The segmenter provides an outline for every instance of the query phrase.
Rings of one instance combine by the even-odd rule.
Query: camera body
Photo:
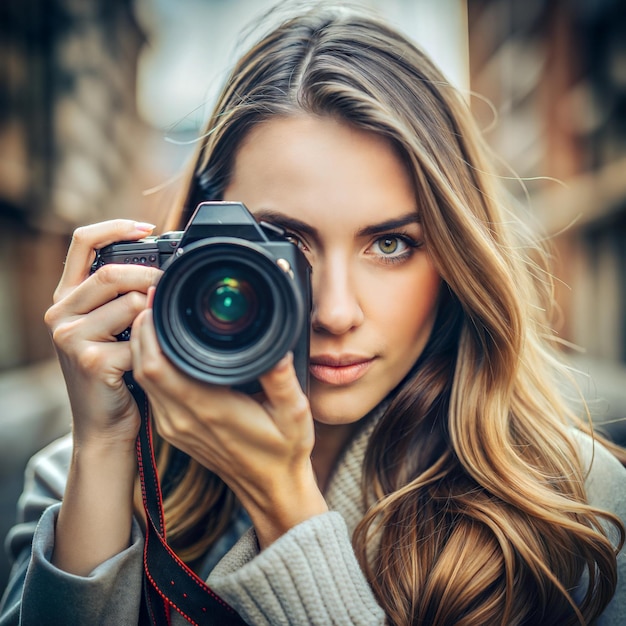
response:
[[[249,393],[259,391],[258,377],[269,370],[289,351],[293,351],[296,374],[304,391],[308,392],[308,367],[311,301],[310,265],[299,249],[285,238],[282,230],[270,224],[257,222],[242,203],[216,201],[199,204],[184,231],[176,231],[135,241],[116,242],[98,251],[92,270],[109,263],[150,265],[164,270],[155,292],[153,316],[157,337],[164,353],[180,370],[197,379],[213,384],[228,385]],[[129,338],[128,330],[121,338]]]

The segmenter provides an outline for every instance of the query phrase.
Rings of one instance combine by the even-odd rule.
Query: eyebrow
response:
[[[266,221],[279,226],[287,230],[291,230],[305,234],[315,239],[319,239],[318,232],[316,228],[300,220],[296,219],[274,210],[267,210],[261,209],[254,212],[254,216],[257,221]],[[357,236],[362,237],[372,236],[377,234],[399,229],[412,224],[421,224],[420,216],[416,211],[412,211],[402,216],[364,227],[357,232]]]

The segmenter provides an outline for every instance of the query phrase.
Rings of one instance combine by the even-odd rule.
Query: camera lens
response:
[[[238,238],[209,238],[190,245],[166,267],[156,290],[153,308],[156,333],[163,351],[176,366],[197,379],[217,384],[240,385],[254,381],[273,366],[285,353],[293,348],[308,321],[302,296],[293,279],[279,267],[274,257],[261,245]]]
[[[202,297],[202,313],[208,325],[218,332],[236,333],[246,328],[254,317],[258,310],[258,300],[254,291],[249,282],[228,275],[219,279],[215,284],[210,286]]]
[[[220,352],[241,351],[259,341],[268,331],[274,309],[272,301],[268,296],[272,289],[263,273],[244,261],[226,258],[214,258],[210,265],[203,263],[187,274],[178,286],[176,312],[173,320],[181,345],[187,345],[191,352],[203,349]]]

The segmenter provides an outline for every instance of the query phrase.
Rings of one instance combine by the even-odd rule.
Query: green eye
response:
[[[393,254],[398,250],[398,246],[399,242],[397,238],[393,237],[386,237],[379,240],[379,250],[385,254]]]
[[[368,249],[370,254],[375,256],[379,262],[387,264],[400,263],[411,258],[414,252],[423,245],[412,237],[403,233],[388,233],[377,238]]]

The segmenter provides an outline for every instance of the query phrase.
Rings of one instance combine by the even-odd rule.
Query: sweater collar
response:
[[[362,424],[355,435],[345,448],[337,462],[335,470],[330,479],[325,498],[330,510],[338,511],[345,520],[351,535],[366,512],[366,508],[362,492],[362,479],[364,458],[368,443],[373,431],[389,404],[389,401],[384,401],[362,419]]]

